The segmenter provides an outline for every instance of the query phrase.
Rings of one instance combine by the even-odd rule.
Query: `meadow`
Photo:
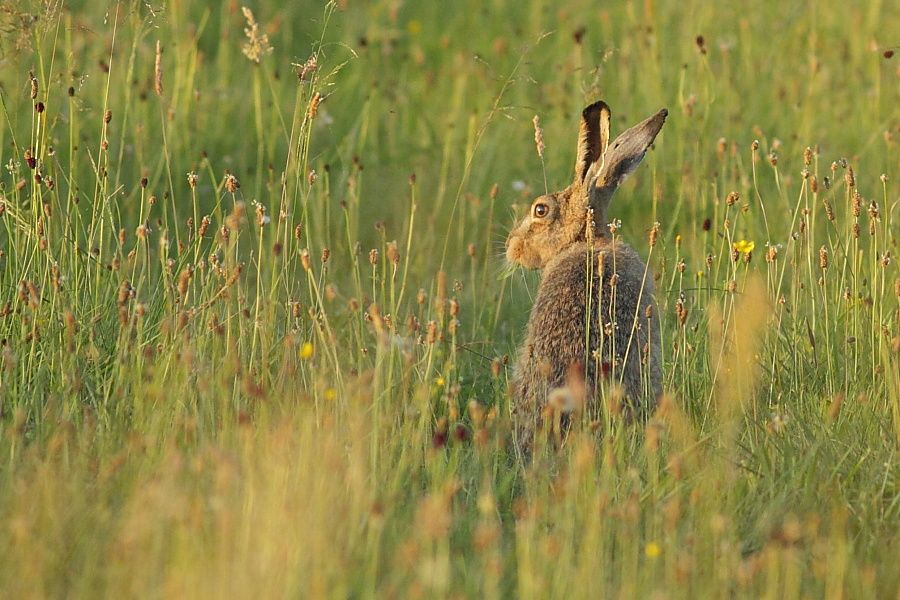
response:
[[[565,2],[500,0],[273,2],[46,1],[0,2],[0,593],[7,598],[78,597],[897,598],[900,591],[900,226],[900,12],[892,2]],[[512,449],[509,382],[540,274],[505,267],[505,235],[535,196],[571,182],[579,111],[601,97],[612,107],[614,133],[667,106],[670,118],[637,173],[619,190],[610,211],[620,234],[651,266],[663,330],[664,397],[647,421],[628,422],[612,386],[564,439],[544,438],[526,465]],[[547,146],[541,157],[535,149],[535,116]]]

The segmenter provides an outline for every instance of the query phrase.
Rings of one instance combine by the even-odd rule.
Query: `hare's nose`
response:
[[[521,253],[521,249],[523,242],[522,238],[511,234],[506,241],[507,257],[513,260]]]

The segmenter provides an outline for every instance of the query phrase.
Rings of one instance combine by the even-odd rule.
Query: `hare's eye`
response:
[[[549,215],[550,210],[548,205],[545,203],[536,203],[533,207],[533,213],[534,217],[539,218],[543,218]]]

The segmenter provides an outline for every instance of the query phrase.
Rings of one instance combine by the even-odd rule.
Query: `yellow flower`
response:
[[[442,377],[437,377],[435,381],[435,384],[439,387],[443,387],[445,384],[445,379]]]
[[[755,243],[753,241],[749,241],[742,239],[732,245],[735,250],[744,254],[750,254],[755,247]]]
[[[327,388],[324,393],[324,396],[325,400],[330,401],[334,401],[337,397],[337,391],[333,388]]]
[[[410,34],[415,35],[419,34],[422,29],[421,23],[417,20],[410,20],[407,24],[407,29]]]
[[[702,270],[698,270],[700,271],[697,271],[696,275],[698,279],[702,278],[704,276],[704,272]]]
[[[313,344],[309,342],[304,342],[301,347],[299,354],[300,358],[305,360],[309,359],[313,356],[314,352],[314,348]]]
[[[649,558],[655,558],[660,555],[662,550],[658,543],[654,542],[648,542],[645,547],[645,555]]]

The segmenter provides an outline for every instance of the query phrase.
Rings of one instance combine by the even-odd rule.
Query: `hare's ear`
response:
[[[598,161],[606,150],[609,142],[609,136],[610,110],[607,104],[602,101],[598,101],[588,106],[583,110],[578,139],[575,170],[575,182],[578,186],[584,183],[591,167]]]
[[[668,114],[667,109],[662,109],[655,114],[622,133],[611,143],[602,156],[597,168],[592,169],[586,183],[590,206],[601,219],[605,219],[606,208],[613,194],[623,180],[636,169],[661,129]]]

